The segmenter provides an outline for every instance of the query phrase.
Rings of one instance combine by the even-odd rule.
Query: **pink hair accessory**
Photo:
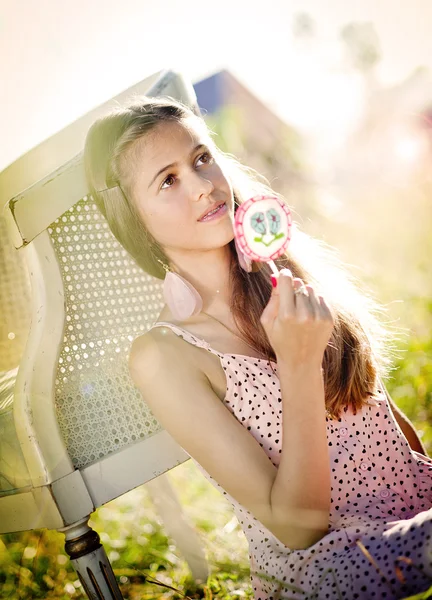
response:
[[[279,276],[279,270],[273,261],[284,253],[291,239],[291,231],[292,221],[290,209],[276,195],[259,195],[251,198],[240,205],[235,214],[234,229],[236,245],[245,256],[254,261],[268,262],[275,276]]]

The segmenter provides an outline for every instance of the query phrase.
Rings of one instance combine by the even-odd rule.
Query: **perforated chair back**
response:
[[[4,370],[20,365],[15,382],[13,405],[15,432],[30,479],[26,483],[38,491],[47,486],[56,505],[46,497],[50,518],[44,520],[39,511],[36,525],[59,528],[75,521],[96,507],[155,477],[189,458],[155,419],[130,378],[127,363],[132,339],[146,331],[156,319],[163,305],[162,282],[142,271],[115,238],[88,192],[82,160],[84,137],[92,122],[109,107],[137,94],[175,97],[199,112],[193,87],[178,73],[165,71],[152,76],[86,115],[21,159],[21,169],[15,164],[0,175],[1,198],[17,190],[16,176],[21,172],[22,186],[29,182],[27,173],[40,174],[41,164],[51,165],[79,148],[77,153],[9,199],[4,208],[2,227],[7,226],[9,244],[2,243],[6,280],[2,301],[9,312],[2,333],[1,359]],[[5,495],[0,490],[0,532],[29,528],[38,508],[29,512],[24,502],[20,511],[6,503]],[[10,329],[16,336],[12,343],[8,337]]]
[[[0,360],[0,493],[12,493],[31,485],[30,477],[15,429],[13,413],[13,392],[18,369],[24,350],[30,326],[31,293],[29,276],[23,256],[13,247],[4,217],[1,213],[0,218]]]

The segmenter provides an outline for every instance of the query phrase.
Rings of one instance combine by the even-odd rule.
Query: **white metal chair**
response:
[[[3,374],[3,403],[0,395],[0,533],[46,528],[64,532],[67,551],[89,598],[117,599],[122,597],[98,534],[87,525],[93,510],[145,482],[169,533],[187,561],[195,579],[203,581],[208,577],[208,566],[197,533],[185,519],[165,472],[190,458],[155,419],[128,375],[127,360],[132,340],[151,326],[162,308],[162,282],[142,272],[116,240],[88,192],[81,158],[86,132],[93,121],[109,107],[139,93],[154,96],[170,95],[188,104],[199,114],[194,88],[179,74],[169,70],[156,73],[90,112],[19,159],[0,174],[0,197],[4,210],[0,223],[1,247],[0,252],[2,317],[0,369]]]

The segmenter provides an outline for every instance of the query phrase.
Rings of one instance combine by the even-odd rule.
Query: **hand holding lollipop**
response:
[[[266,195],[251,198],[240,206],[235,215],[234,231],[240,250],[254,261],[268,262],[273,272],[272,284],[276,288],[273,278],[281,280],[277,283],[279,290],[275,289],[269,302],[262,313],[261,321],[277,357],[294,368],[306,364],[321,365],[325,348],[334,325],[332,314],[322,295],[317,298],[311,285],[296,287],[298,280],[294,284],[291,271],[283,268],[280,272],[273,261],[284,253],[291,239],[291,214],[288,208],[277,196]],[[298,302],[294,300],[299,291]]]

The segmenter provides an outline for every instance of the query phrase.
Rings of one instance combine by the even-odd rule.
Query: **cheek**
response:
[[[182,204],[181,199],[177,202],[173,202],[157,209],[147,210],[145,217],[145,222],[148,230],[155,239],[162,244],[171,244],[177,240],[182,240],[185,236],[186,229],[190,224],[190,218],[185,208]]]

